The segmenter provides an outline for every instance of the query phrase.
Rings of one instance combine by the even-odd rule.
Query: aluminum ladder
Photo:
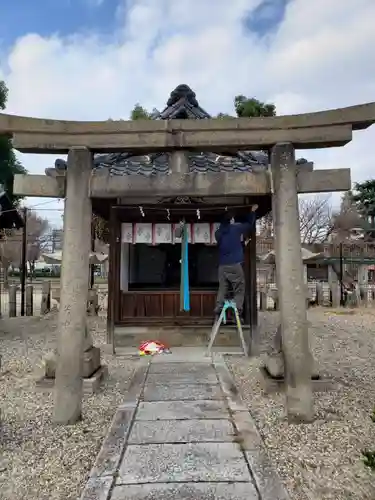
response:
[[[222,310],[218,319],[214,324],[211,333],[209,343],[207,349],[207,356],[211,355],[213,345],[221,327],[222,323],[226,324],[226,313],[229,308],[234,312],[235,321],[240,340],[244,355],[247,356],[248,354],[248,349],[244,338],[243,331],[238,311],[236,304],[233,300],[225,300]]]

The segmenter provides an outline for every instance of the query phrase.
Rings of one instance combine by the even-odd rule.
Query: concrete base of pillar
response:
[[[271,376],[266,366],[260,368],[261,379],[260,383],[263,390],[266,394],[279,393],[285,392],[284,378],[275,378]],[[319,377],[317,378],[312,378],[312,388],[313,392],[329,392],[337,390],[337,384],[329,379],[323,379]]]
[[[101,353],[99,347],[90,346],[85,351],[83,357],[83,372],[82,374],[85,379],[90,377],[100,368],[101,364]],[[54,379],[55,377],[57,361],[57,351],[46,356],[44,360],[45,370],[45,378],[50,379]]]
[[[265,360],[264,366],[262,367],[268,374],[269,378],[274,379],[278,381],[283,381],[285,372],[284,357],[280,351],[279,353],[274,353],[268,354]],[[317,368],[316,363],[313,359],[312,376],[312,380],[318,380],[320,379],[318,367]]]
[[[86,395],[90,395],[96,393],[99,389],[103,381],[107,378],[108,372],[108,367],[105,365],[100,365],[98,369],[89,377],[83,378],[83,393]],[[55,378],[48,378],[44,376],[36,381],[36,388],[42,392],[46,391],[49,392],[54,389],[55,382]]]

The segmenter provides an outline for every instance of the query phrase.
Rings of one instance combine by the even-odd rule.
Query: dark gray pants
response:
[[[238,263],[239,264],[227,265],[221,265],[218,270],[219,286],[216,303],[215,313],[219,314],[224,304],[224,301],[228,299],[229,286],[231,286],[233,290],[235,303],[240,314],[242,313],[245,293],[245,279],[242,264]]]

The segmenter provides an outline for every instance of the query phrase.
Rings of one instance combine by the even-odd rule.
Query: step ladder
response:
[[[222,323],[226,324],[226,313],[229,308],[234,312],[236,326],[241,343],[244,355],[247,356],[248,354],[248,349],[244,337],[241,323],[240,318],[236,304],[233,300],[225,300],[222,310],[218,319],[214,324],[211,333],[209,343],[207,349],[207,356],[211,356],[212,347],[219,332]]]

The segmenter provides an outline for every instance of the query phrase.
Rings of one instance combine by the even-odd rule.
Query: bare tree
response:
[[[3,230],[0,241],[0,261],[3,273],[4,284],[4,288],[8,288],[9,282],[9,268],[12,266],[19,266],[21,258],[21,240],[17,234],[21,232],[18,230]]]
[[[30,280],[32,280],[34,274],[36,261],[40,258],[40,254],[45,248],[48,242],[46,237],[46,233],[48,229],[49,225],[48,220],[40,217],[34,212],[29,211],[28,215],[26,228],[27,234],[27,251],[26,258],[29,266],[30,274]]]
[[[26,259],[29,266],[31,280],[33,275],[35,267],[35,262],[39,259],[40,255],[47,243],[45,235],[48,228],[48,221],[40,217],[35,213],[30,211],[28,215],[26,227],[27,236]],[[20,267],[22,264],[22,245],[23,229],[17,230],[4,230],[0,242],[0,261],[3,272],[4,280],[4,285],[8,286],[8,271],[11,266]]]
[[[312,197],[299,198],[299,212],[301,239],[302,243],[309,244],[321,242],[325,240],[330,233],[332,228],[332,211],[329,196],[316,196]],[[260,220],[258,226],[260,236],[264,238],[270,238],[274,235],[272,211]]]
[[[273,236],[273,216],[272,212],[268,212],[267,214],[258,221],[258,226],[259,236],[262,238],[272,238]]]
[[[309,244],[322,242],[326,240],[331,231],[332,225],[332,209],[329,196],[313,196],[315,197],[299,198],[299,212],[301,239],[302,243]]]

